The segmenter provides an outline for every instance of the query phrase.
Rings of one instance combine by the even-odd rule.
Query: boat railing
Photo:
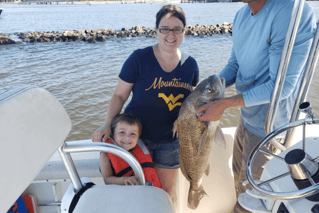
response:
[[[84,143],[72,142],[68,143],[64,142],[59,149],[59,153],[64,164],[70,177],[70,179],[74,186],[75,191],[78,192],[83,186],[70,153],[84,152],[88,152],[97,151],[111,153],[118,156],[124,160],[130,165],[136,176],[138,180],[140,185],[145,185],[145,179],[143,170],[140,164],[133,155],[122,148],[111,144],[103,143],[90,143],[82,144]]]
[[[269,106],[268,113],[266,119],[266,126],[265,131],[266,135],[273,131],[273,126],[277,111],[278,107],[288,68],[297,33],[304,8],[305,0],[295,0],[285,40],[283,48],[273,92]],[[302,81],[293,110],[290,121],[291,122],[295,121],[299,116],[299,112],[298,107],[305,99],[309,90],[309,86],[311,82],[314,72],[318,58],[318,52],[319,48],[318,41],[319,39],[318,26],[307,61],[305,70],[302,77]],[[278,142],[275,138],[270,141],[277,149],[284,150],[291,145],[291,139],[293,135],[293,129],[286,132],[284,143]]]
[[[318,26],[317,24],[317,29],[313,42],[310,52],[305,71],[303,76],[302,77],[302,82],[300,86],[300,91],[296,99],[296,100],[291,117],[290,123],[298,119],[300,112],[298,108],[300,104],[306,101],[306,98],[309,91],[310,85],[311,82],[314,74],[318,59],[319,51],[319,33]],[[292,140],[294,132],[294,129],[291,129],[287,131],[284,143],[285,147],[290,147]]]

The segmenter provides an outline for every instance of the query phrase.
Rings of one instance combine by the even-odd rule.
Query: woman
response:
[[[181,104],[191,92],[193,88],[198,82],[199,71],[195,59],[181,52],[178,48],[182,42],[184,37],[186,22],[185,14],[179,6],[173,5],[167,5],[162,7],[156,16],[156,27],[158,35],[158,44],[134,51],[125,62],[119,75],[119,79],[117,87],[110,102],[106,119],[105,124],[93,133],[92,137],[92,141],[96,142],[105,141],[111,133],[110,125],[113,117],[120,113],[132,90],[133,96],[125,111],[127,113],[137,114],[142,120],[142,138],[150,150],[156,170],[163,188],[171,197],[175,205],[176,203],[176,186],[179,164],[179,143],[177,139],[173,137],[172,131],[174,122],[178,115]]]

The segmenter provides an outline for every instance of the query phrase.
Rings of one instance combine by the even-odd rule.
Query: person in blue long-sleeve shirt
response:
[[[225,78],[227,87],[234,85],[237,91],[237,95],[229,97],[213,102],[207,104],[198,109],[195,113],[207,112],[199,118],[202,121],[215,121],[220,119],[226,109],[230,107],[241,107],[241,117],[237,129],[234,142],[233,161],[233,170],[237,197],[248,188],[241,184],[246,179],[246,163],[250,153],[256,145],[265,135],[265,121],[276,78],[282,52],[294,2],[293,0],[242,0],[247,4],[238,11],[233,22],[233,46],[231,55],[228,63],[220,73],[220,77]],[[310,5],[306,2],[293,49],[278,109],[274,123],[274,129],[288,123],[290,118],[298,90],[300,86],[301,78],[311,46],[315,32],[316,26],[316,21],[314,13]],[[259,155],[255,161],[252,169],[253,179],[259,179],[264,166],[268,160],[268,156]],[[248,212],[237,203],[232,212]],[[270,145],[267,150],[274,152],[275,148]]]

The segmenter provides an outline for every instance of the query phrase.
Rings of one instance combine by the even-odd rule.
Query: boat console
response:
[[[306,102],[300,105],[300,110],[307,113],[307,118],[295,121],[287,124],[267,135],[255,148],[250,155],[247,164],[247,180],[245,184],[250,183],[253,189],[241,194],[238,198],[238,202],[246,209],[253,212],[272,213],[319,213],[319,168],[318,164],[319,156],[319,148],[318,144],[319,140],[318,134],[319,126],[319,119],[314,117],[311,108],[310,103]],[[294,138],[296,143],[278,155],[266,152],[262,148],[278,135],[293,128],[297,128]],[[260,180],[253,180],[252,175],[252,166],[258,153],[262,153],[274,157],[266,165]]]

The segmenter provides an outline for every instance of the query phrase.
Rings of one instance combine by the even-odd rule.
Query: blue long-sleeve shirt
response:
[[[265,120],[274,86],[282,51],[289,23],[294,0],[267,0],[264,6],[258,13],[253,16],[248,5],[246,5],[237,12],[233,24],[233,46],[231,56],[226,67],[218,74],[226,80],[226,87],[235,84],[237,92],[242,93],[245,104],[241,109],[244,124],[247,129],[254,134],[261,137],[265,137]],[[309,4],[305,3],[304,9],[291,57],[287,74],[274,124],[275,129],[289,122],[295,99],[300,85],[299,78],[304,69],[315,31],[316,23],[314,12]]]

